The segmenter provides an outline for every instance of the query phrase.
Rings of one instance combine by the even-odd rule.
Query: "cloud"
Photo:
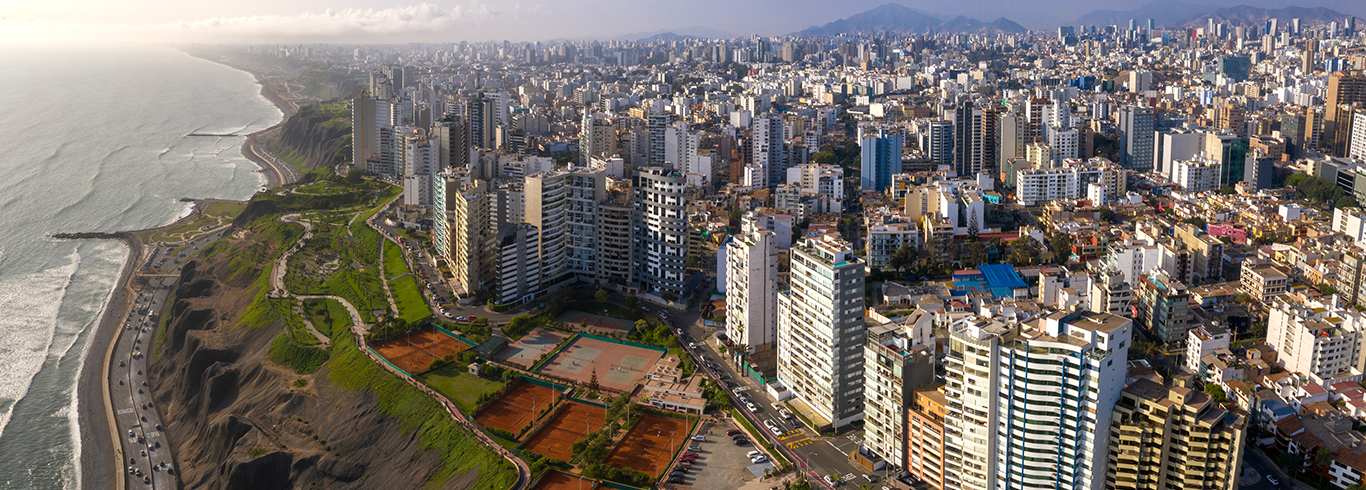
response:
[[[449,8],[425,3],[411,6],[383,9],[359,9],[327,10],[319,13],[307,12],[296,15],[265,15],[225,17],[157,24],[87,24],[23,21],[0,19],[0,43],[94,42],[369,42],[379,38],[392,39],[437,33],[458,27],[504,17],[518,18],[540,12],[540,5],[496,7],[475,0]]]

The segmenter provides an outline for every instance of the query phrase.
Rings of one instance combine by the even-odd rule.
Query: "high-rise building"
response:
[[[734,236],[726,245],[725,258],[727,265],[726,278],[726,331],[728,338],[737,344],[747,347],[748,362],[752,368],[766,376],[772,376],[776,370],[777,354],[777,320],[778,256],[777,239],[771,230],[755,230]]]
[[[681,173],[674,170],[660,167],[637,168],[633,173],[634,210],[633,217],[633,282],[640,284],[646,293],[663,297],[671,294],[680,299],[684,297],[685,276],[688,245],[688,227],[684,198],[687,178]]]
[[[764,170],[764,187],[775,187],[784,182],[786,169],[784,158],[786,153],[784,135],[784,122],[781,116],[775,113],[770,113],[766,115],[757,116],[752,119],[751,137],[752,141],[752,153],[750,163],[758,165]]]
[[[859,142],[861,150],[861,171],[860,188],[864,190],[885,191],[891,184],[892,176],[901,173],[902,152],[904,145],[904,137],[896,128],[876,127],[865,127],[859,129]]]
[[[1210,132],[1205,135],[1204,152],[1209,159],[1221,162],[1221,170],[1219,182],[1220,187],[1231,187],[1244,180],[1248,158],[1255,158],[1249,151],[1249,141],[1245,138],[1241,138],[1229,132]]]
[[[499,304],[514,304],[532,300],[539,296],[544,290],[541,279],[542,264],[539,259],[540,239],[538,228],[527,223],[503,224],[496,236],[494,244],[495,264],[493,276],[492,299]]]
[[[908,326],[895,323],[888,323],[868,328],[863,354],[864,366],[864,429],[862,449],[869,451],[897,468],[906,468],[909,455],[908,440],[908,417],[916,389],[933,381],[935,368],[933,346],[916,345],[914,336],[907,333]]]
[[[928,139],[925,146],[926,155],[931,162],[941,164],[951,164],[954,158],[953,149],[953,123],[946,120],[933,120],[928,123]]]
[[[1078,158],[1080,148],[1080,133],[1075,129],[1064,128],[1056,125],[1048,125],[1046,129],[1046,142],[1052,150],[1052,155],[1050,167],[1060,167],[1065,160]]]
[[[1112,412],[1125,384],[1127,352],[1132,336],[1132,320],[1113,314],[1063,310],[1027,324],[1008,325],[998,320],[971,317],[950,325],[945,388],[946,408],[944,456],[944,488],[987,490],[1025,488],[1059,488],[1100,490],[1106,486],[1104,456],[1107,452]]]
[[[1187,160],[1179,160],[1173,163],[1173,168],[1170,175],[1173,182],[1186,192],[1195,193],[1219,189],[1222,169],[1222,163],[1208,158],[1196,158]]]
[[[1226,404],[1222,405],[1204,392],[1185,387],[1165,387],[1149,378],[1139,378],[1122,391],[1114,411],[1110,432],[1107,463],[1107,488],[1142,490],[1189,489],[1236,490],[1239,486],[1248,419],[1248,414]]]
[[[1218,109],[1218,119],[1217,124],[1218,129],[1225,130],[1231,132],[1240,138],[1247,138],[1247,127],[1245,109],[1241,106],[1233,103],[1229,103],[1222,106]]]
[[[993,108],[976,106],[972,101],[963,101],[955,111],[954,129],[953,164],[955,172],[961,176],[971,176],[984,171],[995,174],[996,129],[997,117]]]
[[[535,173],[525,177],[524,191],[526,200],[525,222],[539,228],[539,259],[544,268],[541,274],[543,285],[547,288],[553,288],[576,277],[588,281],[596,275],[597,203],[606,197],[606,170],[601,167],[589,168],[578,167],[567,170],[552,170]]]
[[[1148,172],[1153,170],[1154,154],[1154,113],[1152,107],[1140,106],[1123,106],[1120,111],[1119,133],[1118,137],[1120,146],[1118,164],[1136,172]]]
[[[1329,78],[1325,103],[1323,131],[1326,135],[1332,135],[1331,144],[1331,155],[1336,156],[1346,156],[1351,120],[1350,110],[1345,110],[1351,104],[1359,104],[1366,103],[1366,76],[1359,73],[1334,72]]]
[[[850,244],[831,234],[817,238],[807,238],[792,248],[791,271],[791,289],[778,296],[778,379],[791,390],[794,396],[811,408],[817,418],[816,425],[842,427],[863,418],[863,353],[865,338],[863,283],[864,279],[863,263],[855,254]]]
[[[371,159],[381,159],[381,128],[390,127],[394,124],[392,103],[385,99],[372,98],[363,93],[354,100],[352,109],[353,139],[353,154],[352,169],[360,170],[367,173],[373,172],[369,167]]]
[[[1150,89],[1152,81],[1152,72],[1140,69],[1129,71],[1129,83],[1128,88],[1130,92],[1141,93]]]
[[[1007,169],[1008,163],[1011,159],[1026,157],[1026,145],[1031,142],[1028,132],[1028,121],[1024,114],[1016,112],[1001,112],[998,117],[997,126],[999,131],[997,157],[997,169]]]
[[[667,156],[665,139],[667,131],[674,118],[672,113],[660,111],[652,111],[647,115],[648,141],[648,166],[655,167],[662,167],[671,159]]]
[[[475,180],[466,185],[467,172],[448,170],[435,176],[433,183],[434,191],[433,236],[438,255],[446,259],[453,277],[451,281],[452,290],[461,298],[466,298],[486,289],[490,285],[494,261],[493,238],[488,221],[488,186],[485,181]]]
[[[465,121],[468,134],[467,140],[472,147],[483,149],[495,148],[498,121],[498,114],[497,101],[486,92],[480,92],[466,101]]]

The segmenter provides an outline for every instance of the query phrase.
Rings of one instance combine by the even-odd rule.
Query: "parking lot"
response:
[[[699,456],[684,479],[684,483],[675,485],[664,484],[664,488],[687,488],[720,489],[737,488],[756,478],[747,468],[753,464],[746,455],[750,451],[764,451],[752,443],[736,446],[726,432],[731,429],[744,430],[729,420],[720,423],[704,422],[704,429],[699,433],[706,436],[707,440],[702,442],[694,441],[690,443],[700,446]]]

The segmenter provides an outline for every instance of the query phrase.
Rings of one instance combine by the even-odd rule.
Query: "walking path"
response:
[[[528,465],[513,453],[489,438],[448,399],[402,371],[394,368],[371,350],[365,339],[372,325],[366,324],[354,305],[342,297],[330,295],[300,295],[294,297],[301,301],[305,299],[329,299],[337,301],[345,308],[352,319],[352,333],[359,349],[374,362],[421,391],[435,398],[446,410],[455,419],[486,446],[514,464],[518,472],[518,480],[509,490],[523,490],[531,484],[531,473]],[[311,237],[311,223],[299,220],[298,214],[280,217],[283,222],[298,222],[304,225],[306,230],[305,235],[277,261],[271,276],[273,290],[286,297],[291,296],[285,287],[283,279],[287,266],[287,258],[301,248],[304,242]],[[387,286],[387,281],[380,281],[385,283],[385,292],[397,316],[397,308]],[[384,235],[383,231],[375,227],[373,215],[366,223]],[[315,335],[321,335],[312,326],[305,317],[305,322]],[[380,263],[375,265],[382,269],[383,257],[381,252]],[[350,222],[354,223],[355,217]]]

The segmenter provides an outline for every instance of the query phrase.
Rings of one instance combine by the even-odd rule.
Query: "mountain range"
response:
[[[947,19],[928,13],[893,3],[888,3],[858,14],[819,26],[814,26],[792,34],[799,37],[835,36],[842,34],[907,33],[942,32],[991,33],[997,32],[1012,33],[1025,33],[1027,29],[1015,22],[1002,17],[990,22],[985,22],[963,16]]]
[[[1210,18],[1217,23],[1224,23],[1232,27],[1242,26],[1246,27],[1263,25],[1267,19],[1276,18],[1281,26],[1287,26],[1293,18],[1300,18],[1303,26],[1327,24],[1336,20],[1341,25],[1347,15],[1324,7],[1305,7],[1293,6],[1271,9],[1242,5],[1220,8],[1216,6],[1196,4],[1172,0],[1157,0],[1130,11],[1098,10],[1082,16],[1075,21],[1074,25],[1112,25],[1127,26],[1131,19],[1144,26],[1148,18],[1153,19],[1156,26],[1165,28],[1198,27],[1207,25]]]

